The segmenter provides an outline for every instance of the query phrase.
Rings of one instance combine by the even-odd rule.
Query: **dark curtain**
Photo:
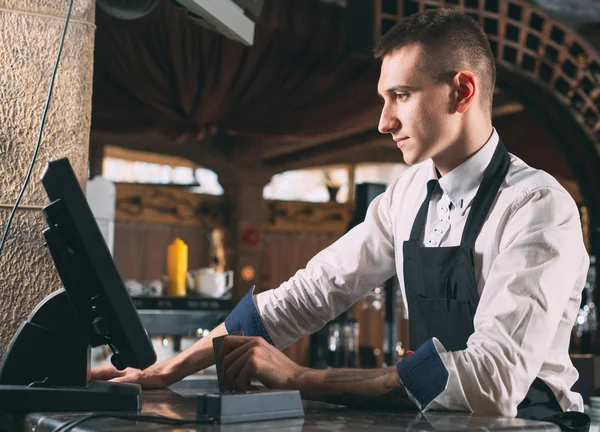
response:
[[[92,130],[118,132],[160,131],[178,140],[197,139],[217,131],[278,141],[291,141],[317,137],[333,136],[377,125],[380,106],[376,91],[380,63],[348,57],[344,47],[344,9],[312,0],[266,0],[256,29],[254,46],[248,47],[202,28],[168,0],[163,0],[158,8],[149,16],[137,21],[122,21],[109,17],[98,9],[95,59]]]

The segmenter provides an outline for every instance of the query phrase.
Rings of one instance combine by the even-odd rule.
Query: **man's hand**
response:
[[[208,336],[202,337],[193,345],[176,356],[151,366],[144,370],[130,368],[120,371],[110,364],[94,368],[91,372],[91,380],[107,380],[116,382],[140,384],[143,388],[165,388],[189,375],[206,368],[214,363],[212,344],[212,338],[228,334],[223,323],[210,332]]]
[[[161,374],[156,371],[160,364],[153,365],[145,370],[141,370],[132,368],[127,368],[121,371],[117,369],[111,364],[106,364],[108,365],[99,366],[91,370],[91,380],[102,380],[114,382],[138,384],[145,388],[150,389],[163,388],[169,385],[163,378]]]
[[[260,337],[226,336],[222,346],[223,377],[226,381],[225,387],[230,391],[246,391],[251,389],[250,380],[254,378],[270,389],[298,389],[302,375],[307,369],[300,366],[292,361],[283,353]]]
[[[250,380],[254,378],[270,389],[291,389],[300,390],[303,398],[350,406],[415,410],[417,406],[410,400],[394,366],[377,369],[341,369],[315,370],[299,366],[278,350],[260,337],[226,336],[223,343],[221,358],[227,390],[246,391],[251,389]]]

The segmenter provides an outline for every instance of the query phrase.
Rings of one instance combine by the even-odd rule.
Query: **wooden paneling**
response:
[[[342,234],[348,225],[353,212],[353,206],[349,204],[342,204],[335,202],[326,202],[318,203],[294,201],[267,201],[267,214],[268,220],[263,227],[264,230],[272,231],[295,232],[313,232]]]
[[[158,279],[166,273],[166,260],[167,246],[177,237],[181,238],[188,246],[188,269],[194,269],[208,266],[210,247],[209,238],[210,230],[200,226],[175,226],[166,224],[132,221],[116,220],[115,227],[114,260],[123,279],[134,279],[144,281]]]
[[[295,274],[297,270],[304,268],[310,259],[319,252],[330,245],[338,239],[341,234],[337,233],[317,232],[265,232],[263,240],[264,250],[263,267],[261,273],[261,290],[275,288]]]
[[[299,269],[304,268],[309,260],[320,251],[339,239],[340,233],[306,232],[264,232],[263,237],[264,249],[263,267],[261,271],[259,288],[262,292],[267,289],[275,288],[295,274]],[[283,351],[299,365],[308,366],[309,356],[309,337],[303,337]]]
[[[122,221],[154,223],[176,226],[201,226],[206,228],[223,227],[227,216],[227,206],[224,197],[194,193],[176,186],[118,183],[116,187],[117,202],[116,207],[116,219]],[[314,231],[332,233],[342,233],[348,225],[353,212],[353,205],[334,202],[313,202],[266,200],[268,210],[267,219],[262,228],[266,231],[294,231],[299,232]]]
[[[123,221],[145,222],[165,224],[176,226],[201,226],[206,227],[223,226],[226,212],[223,197],[210,195],[196,194],[177,186],[172,186],[120,183],[116,187],[116,219]]]

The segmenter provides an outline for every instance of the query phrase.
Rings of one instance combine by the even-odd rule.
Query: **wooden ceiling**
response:
[[[402,155],[389,135],[382,135],[373,127],[363,131],[340,136],[335,139],[308,140],[300,142],[286,143],[277,143],[252,140],[241,137],[215,136],[194,142],[182,143],[174,143],[165,136],[155,133],[129,134],[92,131],[92,142],[149,153],[156,153],[156,149],[162,149],[161,153],[167,156],[180,158],[217,171],[228,170],[236,166],[243,166],[275,174],[282,171],[334,164],[349,164],[361,162],[403,162]],[[554,139],[535,118],[531,116],[514,96],[497,88],[495,96],[493,110],[494,123],[499,132],[505,139],[509,150],[529,163],[563,178],[572,178],[570,171]]]
[[[221,133],[196,141],[179,143],[157,133],[116,133],[92,130],[91,141],[92,147],[107,145],[183,158],[219,172],[241,169],[259,172],[269,175],[288,170],[333,164],[367,162],[402,162],[402,153],[396,149],[395,144],[388,136],[381,135],[376,129],[377,118],[373,118],[373,128],[345,133],[340,131],[333,137],[304,140],[300,142],[269,142],[237,136],[228,136]],[[510,151],[522,158],[528,163],[562,178],[573,179],[574,175],[562,153],[560,145],[546,126],[526,109],[519,95],[511,94],[499,87],[496,92],[493,113],[494,123]],[[557,15],[566,16],[583,29],[590,41],[600,44],[600,26],[592,21],[600,21],[600,1],[586,0],[588,4],[587,13],[581,8],[583,0],[535,0],[536,4]],[[586,15],[592,22],[581,22]]]

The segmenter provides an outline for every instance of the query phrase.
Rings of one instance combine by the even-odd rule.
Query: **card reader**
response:
[[[197,396],[197,417],[202,418],[206,416],[212,417],[221,424],[225,424],[279,419],[300,417],[304,417],[304,411],[299,390],[270,390],[266,389],[239,393],[225,393],[203,394]]]

